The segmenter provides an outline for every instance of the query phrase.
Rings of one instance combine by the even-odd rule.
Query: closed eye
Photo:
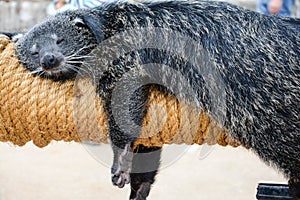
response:
[[[39,52],[37,44],[34,44],[30,50],[31,55],[37,57],[39,54]]]
[[[39,52],[31,52],[31,55],[35,56],[35,57],[39,55]]]
[[[56,45],[57,43],[58,45],[62,43],[64,40],[63,38],[60,38],[56,41]]]

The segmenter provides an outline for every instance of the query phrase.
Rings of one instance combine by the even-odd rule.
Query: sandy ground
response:
[[[54,142],[45,148],[39,149],[30,143],[23,147],[16,147],[10,144],[0,143],[0,200],[97,200],[103,199],[108,200],[112,199],[119,200],[128,199],[129,191],[129,186],[119,189],[112,186],[110,182],[109,162],[107,160],[110,155],[110,148],[106,145],[100,145],[99,149],[76,143],[72,143]],[[164,157],[171,157],[168,162],[164,162],[151,193],[149,199],[179,200],[184,199],[209,200],[222,199],[229,200],[250,200],[255,198],[257,183],[260,181],[272,181],[281,182],[286,180],[281,175],[261,162],[254,154],[242,148],[220,147],[207,148],[207,146],[193,146],[188,148],[184,151],[176,146],[183,155],[179,158],[174,157],[174,153],[179,155],[173,147]]]

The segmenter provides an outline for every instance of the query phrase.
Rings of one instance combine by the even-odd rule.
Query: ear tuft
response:
[[[13,35],[11,39],[13,42],[17,42],[18,40],[24,36],[24,33],[18,33],[14,35]]]
[[[87,27],[83,19],[82,19],[78,17],[77,17],[72,21],[73,25],[74,25],[78,27]]]

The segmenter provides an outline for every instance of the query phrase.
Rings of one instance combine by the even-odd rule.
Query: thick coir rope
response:
[[[49,144],[52,140],[75,141],[88,141],[102,143],[108,143],[106,116],[102,103],[94,92],[94,89],[88,80],[70,81],[63,83],[55,82],[37,77],[33,76],[20,65],[14,53],[14,45],[6,36],[0,35],[0,136],[0,141],[5,142],[12,142],[13,144],[21,146],[32,140],[35,145],[39,147],[43,147]],[[152,88],[146,117],[145,117],[142,129],[142,133],[136,144],[143,144],[147,146],[161,146],[164,144],[195,144],[204,144],[202,143],[238,146],[239,144],[228,136],[226,130],[221,128],[213,121],[209,117],[205,112],[197,113],[193,107],[183,103],[178,102],[174,97],[160,92]]]

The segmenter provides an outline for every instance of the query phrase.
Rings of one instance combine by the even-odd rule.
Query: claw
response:
[[[119,157],[117,163],[118,168],[115,170],[111,170],[115,172],[112,173],[112,183],[120,188],[123,188],[125,184],[131,183],[130,182],[130,175],[132,163],[133,155],[130,148],[130,144],[127,144],[121,154],[119,154]]]
[[[122,173],[118,174],[114,174],[112,177],[112,181],[113,185],[115,185],[119,187],[119,188],[123,188],[125,184],[129,184],[130,182],[130,177],[129,173],[120,172]]]

